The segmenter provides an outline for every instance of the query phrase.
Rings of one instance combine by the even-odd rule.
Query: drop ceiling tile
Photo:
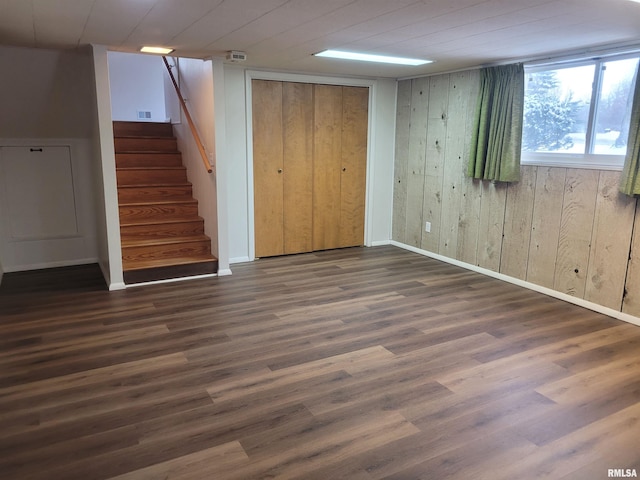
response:
[[[233,2],[225,1],[174,37],[173,42],[177,45],[185,44],[195,48],[207,48],[216,49],[212,46],[218,40],[253,21],[284,3],[288,0],[234,0]]]
[[[143,18],[125,42],[129,45],[135,46],[152,43],[174,46],[175,37],[196,23],[202,18],[214,11],[222,4],[224,0],[183,0],[179,2],[175,0],[158,0],[153,7]]]
[[[2,20],[0,24],[0,43],[28,46],[35,46],[35,33],[33,25],[32,12],[32,8],[30,3],[23,0],[0,0],[0,11],[2,14]]]
[[[271,38],[257,46],[257,51],[266,52],[276,44],[280,48],[295,47],[322,39],[321,49],[339,47],[341,43],[354,41],[365,36],[371,35],[374,30],[369,30],[363,34],[357,27],[373,18],[377,18],[402,9],[407,5],[422,3],[414,0],[400,0],[392,2],[385,0],[359,0],[349,3],[342,8],[332,11],[309,22],[300,25],[288,31]],[[307,51],[311,53],[318,51],[311,48]]]
[[[299,0],[295,2],[288,2],[266,13],[255,20],[228,34],[211,44],[212,47],[235,45],[235,49],[244,49],[284,33],[344,7],[346,4],[353,3],[353,0],[325,0],[321,2],[317,0]]]
[[[106,1],[102,0],[95,3],[88,20],[81,39],[81,43],[93,43],[117,46],[122,45],[154,6],[158,0],[138,0],[134,2],[127,0],[112,0]]]
[[[37,46],[50,46],[71,47],[79,45],[81,37],[90,14],[93,2],[82,0],[61,0],[54,2],[47,0],[32,0],[36,42]]]

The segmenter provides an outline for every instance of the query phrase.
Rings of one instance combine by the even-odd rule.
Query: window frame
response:
[[[592,84],[590,106],[588,114],[587,129],[585,136],[585,150],[590,151],[595,140],[594,126],[598,109],[598,105],[603,79],[603,64],[613,61],[635,58],[640,62],[640,50],[624,53],[602,54],[596,57],[573,59],[558,60],[541,64],[525,64],[525,78],[530,73],[563,69],[590,65],[594,65],[594,78]],[[623,167],[625,155],[612,155],[589,153],[532,152],[521,149],[521,165],[528,165],[554,167],[561,167],[620,171]],[[634,86],[632,83],[631,89],[633,93]]]

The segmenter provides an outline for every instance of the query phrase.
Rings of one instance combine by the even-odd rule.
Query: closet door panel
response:
[[[313,178],[314,183],[313,194],[313,250],[322,250],[340,247],[340,223],[341,199],[340,190],[342,137],[341,133],[342,121],[342,86],[315,85],[314,94],[314,135]]]
[[[309,84],[287,82],[283,84],[283,121],[284,161],[284,253],[289,254],[305,252],[310,252],[313,248],[313,103],[313,85]]]
[[[360,87],[343,87],[342,138],[342,157],[340,203],[340,247],[364,245],[364,237],[365,199],[366,181],[367,142],[368,124],[368,105],[369,93],[368,88]]]
[[[255,253],[256,257],[279,255],[284,254],[284,220],[283,216],[284,198],[283,185],[284,181],[282,104],[283,98],[283,87],[282,82],[259,80],[252,80],[253,131],[254,203]]]

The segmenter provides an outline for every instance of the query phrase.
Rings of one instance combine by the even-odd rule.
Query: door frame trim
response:
[[[246,109],[247,155],[248,237],[249,261],[255,260],[255,223],[254,200],[253,149],[253,142],[252,79],[263,80],[332,85],[365,87],[369,88],[368,119],[365,200],[365,217],[364,242],[365,246],[371,246],[372,230],[372,209],[373,205],[372,170],[372,156],[371,147],[374,143],[374,136],[376,121],[374,108],[377,90],[377,81],[373,79],[329,76],[252,70],[245,70]]]

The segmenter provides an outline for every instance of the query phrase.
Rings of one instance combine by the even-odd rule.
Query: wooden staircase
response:
[[[192,188],[188,180],[170,123],[124,122],[113,122],[124,279],[126,284],[215,273],[217,269],[217,259],[212,255],[210,238],[204,234],[204,221],[198,214],[198,205],[192,194]]]

